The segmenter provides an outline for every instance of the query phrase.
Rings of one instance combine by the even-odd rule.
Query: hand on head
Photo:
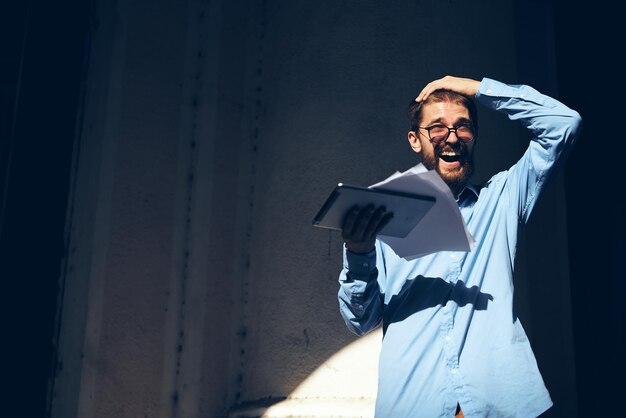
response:
[[[415,100],[417,102],[421,102],[427,99],[432,92],[443,89],[446,90],[450,90],[472,98],[477,92],[480,81],[467,78],[462,78],[450,76],[445,76],[445,77],[435,80],[427,84],[421,91]]]

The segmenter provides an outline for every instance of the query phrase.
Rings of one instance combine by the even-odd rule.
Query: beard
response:
[[[430,170],[435,170],[456,196],[469,181],[474,171],[474,166],[473,155],[469,153],[465,144],[459,143],[454,147],[447,144],[442,147],[438,147],[434,148],[433,153],[423,153],[423,163],[426,168]],[[445,151],[454,151],[460,154],[459,160],[460,166],[453,170],[442,171],[439,162],[440,154]]]

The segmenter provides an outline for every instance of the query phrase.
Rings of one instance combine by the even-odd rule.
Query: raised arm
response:
[[[527,149],[517,163],[506,172],[508,196],[511,204],[518,207],[519,222],[523,224],[528,221],[531,211],[547,182],[562,163],[581,131],[582,121],[578,113],[557,100],[541,93],[528,85],[511,85],[487,78],[483,78],[475,97],[483,106],[506,114],[510,120],[517,121],[530,131],[531,140]]]

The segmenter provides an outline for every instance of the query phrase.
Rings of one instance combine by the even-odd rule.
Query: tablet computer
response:
[[[393,217],[389,222],[378,234],[395,237],[405,237],[413,229],[432,207],[436,201],[435,197],[413,194],[382,189],[361,187],[339,183],[330,194],[312,221],[313,226],[330,229],[341,230],[345,216],[352,207],[357,206],[361,208],[371,204],[375,206],[384,206],[388,212],[393,212]]]

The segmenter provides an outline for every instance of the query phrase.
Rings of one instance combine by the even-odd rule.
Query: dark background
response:
[[[583,119],[583,136],[571,155],[566,166],[566,177],[572,308],[574,333],[579,412],[581,417],[594,417],[619,415],[623,408],[625,381],[624,355],[626,351],[624,340],[626,321],[626,274],[623,263],[626,258],[626,228],[624,218],[626,214],[622,188],[625,165],[618,156],[625,136],[609,126],[622,126],[624,118],[623,98],[626,93],[623,80],[623,68],[616,59],[622,49],[623,24],[616,10],[606,2],[583,2],[573,7],[571,2],[558,0],[553,3],[560,100],[579,111]]]
[[[47,401],[47,385],[51,370],[59,280],[65,247],[64,231],[74,137],[78,106],[86,59],[89,19],[89,1],[71,0],[57,2],[12,0],[2,2],[0,9],[1,74],[0,147],[0,268],[6,336],[2,342],[7,352],[3,366],[4,394],[6,398],[0,407],[0,415],[8,417],[46,417]]]
[[[65,245],[65,221],[76,124],[80,119],[80,100],[89,48],[89,30],[92,26],[89,1],[69,0],[60,3],[35,0],[4,2],[1,9],[0,140],[0,267],[6,335],[2,344],[9,352],[5,357],[5,400],[3,410],[18,410],[22,417],[46,417],[48,381],[51,375],[54,352],[55,319]],[[583,134],[565,167],[572,303],[579,413],[581,417],[609,416],[623,409],[621,401],[624,387],[624,342],[626,278],[621,262],[626,256],[625,210],[621,186],[624,168],[624,71],[620,63],[622,51],[620,14],[602,2],[584,2],[575,6],[563,0],[553,0],[558,90],[558,99],[580,112],[583,118]]]

